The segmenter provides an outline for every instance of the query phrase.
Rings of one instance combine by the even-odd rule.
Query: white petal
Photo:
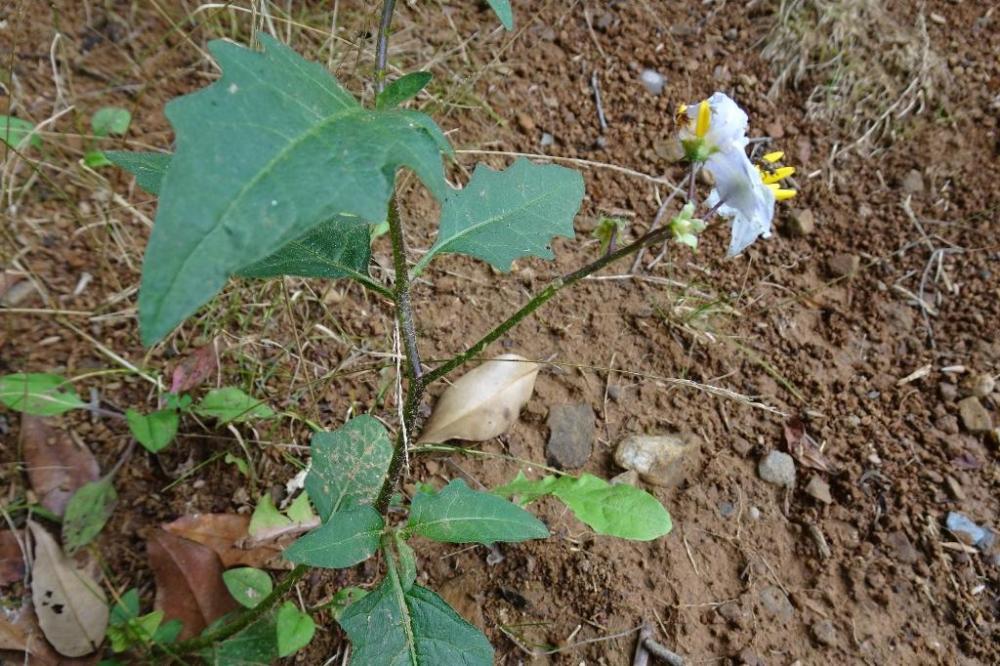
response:
[[[747,114],[729,97],[723,93],[717,92],[707,99],[711,112],[708,132],[704,138],[707,143],[718,151],[725,152],[732,150],[743,150],[748,143],[747,137],[748,121]],[[687,105],[686,113],[690,121],[688,127],[681,128],[681,139],[690,139],[695,137],[692,129],[696,124],[699,110],[700,102]]]
[[[743,151],[718,152],[709,158],[704,167],[714,176],[716,184],[706,203],[714,207],[721,199],[722,204],[718,209],[719,215],[731,219],[732,234],[728,255],[733,256],[740,253],[760,236],[769,237],[774,212],[775,200],[773,192],[762,181],[757,171]]]

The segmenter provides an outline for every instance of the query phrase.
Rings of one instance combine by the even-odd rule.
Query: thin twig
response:
[[[605,114],[603,109],[600,91],[598,75],[596,69],[592,74],[591,81],[600,128],[602,133],[608,130],[608,125]]]

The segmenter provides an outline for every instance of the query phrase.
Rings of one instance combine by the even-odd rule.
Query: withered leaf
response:
[[[818,443],[806,432],[804,423],[798,417],[792,417],[784,423],[784,435],[789,453],[804,466],[826,472],[835,473],[837,469],[823,453]]]
[[[105,593],[98,583],[64,554],[55,540],[45,529],[30,521],[28,525],[35,544],[32,572],[32,597],[39,624],[47,640],[60,654],[70,657],[79,657],[95,651],[103,641],[109,618],[109,609]]]
[[[9,621],[0,613],[0,650],[9,650],[23,652],[28,651],[28,637],[22,628]]]
[[[208,546],[176,536],[162,529],[156,529],[150,535],[147,542],[148,554],[156,585],[155,609],[165,612],[164,622],[174,619],[181,620],[183,627],[178,639],[183,640],[197,635],[217,618],[239,607],[225,585],[222,575],[224,568],[218,554]]]
[[[272,543],[247,544],[250,517],[246,515],[217,513],[219,514],[191,514],[162,525],[163,529],[172,534],[207,546],[219,556],[224,568],[228,568],[239,565],[258,568],[287,569],[292,565],[281,557],[282,548]]]
[[[99,478],[100,472],[98,463],[89,450],[77,444],[67,432],[51,425],[52,419],[23,414],[21,433],[23,453],[31,486],[43,507],[57,515],[62,516],[71,497],[80,487]]]
[[[20,532],[15,532],[3,529],[0,533],[0,586],[4,586],[22,579],[25,572],[23,553],[18,541],[22,537]]]
[[[483,441],[498,436],[510,428],[517,419],[520,411],[532,394],[540,365],[515,354],[505,354],[484,363],[461,377],[441,395],[417,443],[442,442],[452,439]]]
[[[20,635],[24,637],[24,643],[21,647],[6,649],[3,635],[5,630],[0,627],[0,664],[30,664],[30,666],[90,666],[98,661],[101,652],[95,652],[86,656],[70,658],[58,654],[44,637],[37,620],[31,600],[27,598],[21,608],[8,615],[9,621],[0,616],[0,626],[6,622],[14,628],[14,641]],[[25,653],[31,656],[26,658]]]
[[[218,368],[218,359],[215,348],[214,343],[210,343],[202,347],[196,349],[185,357],[173,370],[170,392],[176,394],[187,392],[201,384],[212,376]]]

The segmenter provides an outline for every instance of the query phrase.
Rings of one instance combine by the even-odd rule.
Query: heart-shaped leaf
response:
[[[312,639],[316,628],[315,623],[310,615],[301,611],[292,602],[285,602],[278,610],[276,616],[276,634],[279,657],[288,657],[307,645]]]
[[[241,605],[247,608],[253,608],[272,592],[273,586],[272,580],[266,572],[250,567],[240,567],[224,571],[223,576],[223,581],[235,600]]]
[[[516,422],[520,411],[531,396],[540,365],[515,354],[505,354],[486,362],[459,378],[438,399],[431,417],[424,427],[418,443],[444,442],[451,439],[474,441],[484,441],[502,434]]]

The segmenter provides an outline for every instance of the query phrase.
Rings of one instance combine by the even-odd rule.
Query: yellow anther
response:
[[[695,135],[699,138],[703,138],[707,133],[709,128],[711,113],[711,109],[708,100],[704,100],[699,105],[695,131]]]
[[[776,183],[794,174],[795,172],[795,168],[790,166],[776,168],[773,172],[762,174],[763,183],[768,184]]]
[[[792,198],[796,196],[798,190],[790,189],[777,189],[775,192],[775,199],[778,201],[784,201]]]
[[[776,163],[784,157],[784,151],[775,151],[765,154],[762,158],[764,162],[771,163]]]

